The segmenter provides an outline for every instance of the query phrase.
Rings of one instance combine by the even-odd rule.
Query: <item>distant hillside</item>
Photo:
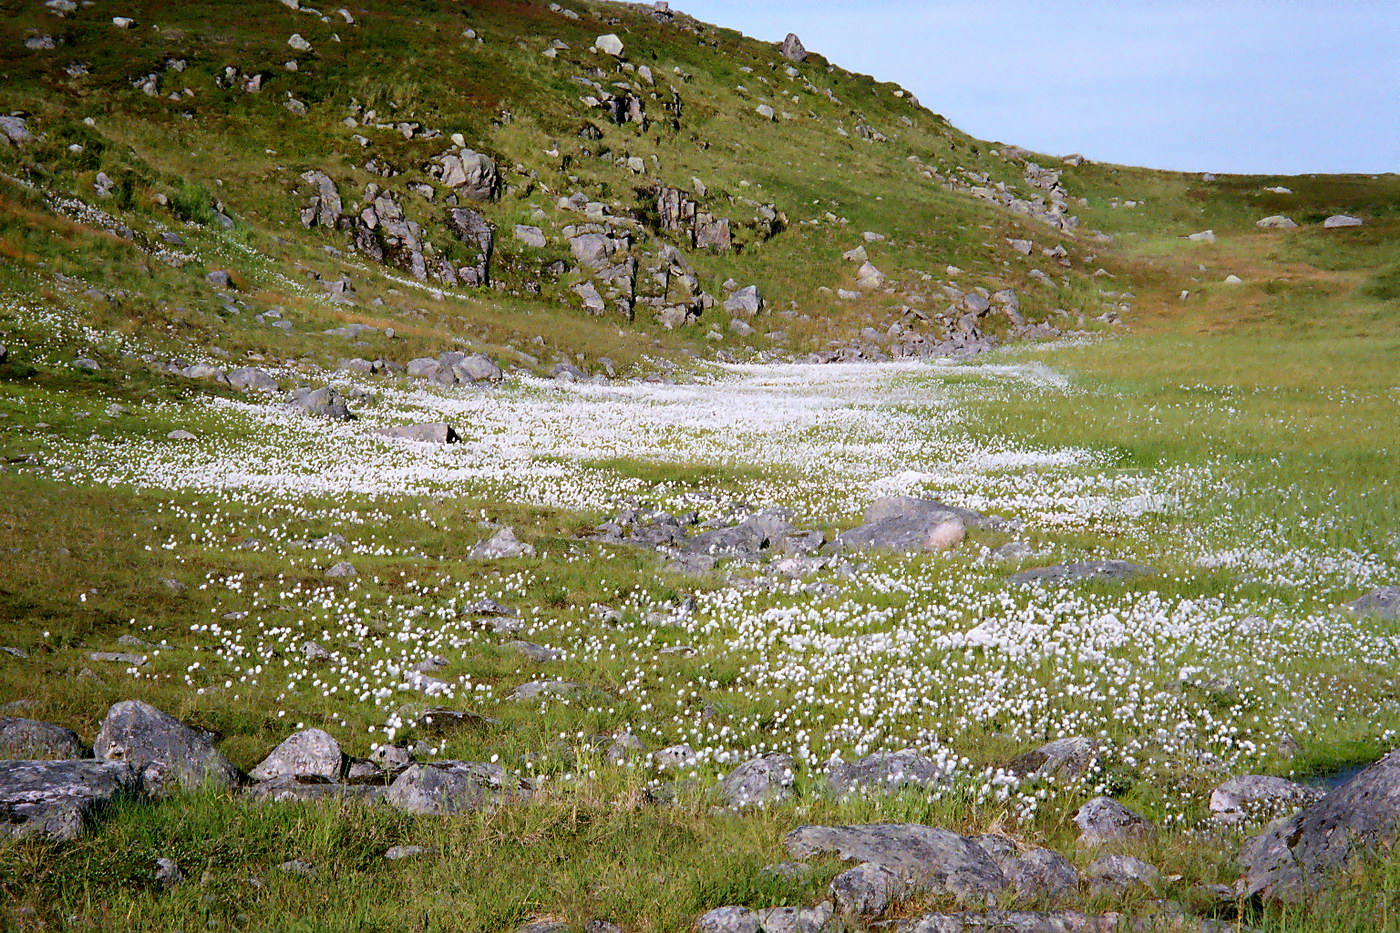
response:
[[[1004,340],[1110,329],[1194,286],[1161,264],[1165,244],[1207,228],[1254,231],[1254,220],[1289,211],[1304,225],[1347,210],[1393,221],[1395,180],[1333,179],[1271,194],[1269,179],[1202,179],[1063,160],[969,138],[902,88],[843,70],[814,51],[762,43],[666,9],[605,3],[380,3],[323,11],[283,2],[94,5],[9,3],[0,28],[0,111],[13,114],[1,152],[0,233],[8,267],[0,284],[23,288],[28,269],[89,305],[95,324],[164,331],[181,347],[330,363],[348,356],[398,362],[456,346],[483,349],[506,365],[544,371],[564,361],[590,374],[622,371],[645,356],[798,357],[829,360],[970,354]],[[1372,288],[1391,295],[1394,265]]]

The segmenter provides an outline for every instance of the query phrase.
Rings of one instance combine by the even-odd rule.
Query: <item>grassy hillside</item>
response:
[[[897,86],[648,6],[584,2],[359,3],[340,12],[232,2],[0,5],[0,199],[0,704],[92,739],[112,703],[141,698],[213,736],[220,751],[245,772],[296,729],[320,727],[360,759],[395,745],[421,758],[497,762],[532,781],[532,801],[442,818],[346,799],[266,804],[214,789],[117,802],[75,842],[17,841],[0,846],[0,927],[20,929],[512,930],[529,922],[606,920],[627,931],[687,930],[708,909],[817,904],[846,863],[816,858],[806,874],[773,874],[787,832],[800,824],[910,821],[1056,849],[1086,873],[1098,856],[1069,818],[1088,798],[1107,793],[1153,819],[1159,834],[1121,847],[1162,870],[1147,886],[1004,899],[1004,905],[1170,918],[1175,901],[1192,917],[1273,932],[1398,929],[1394,854],[1354,864],[1329,892],[1292,907],[1203,888],[1237,881],[1239,845],[1267,820],[1222,829],[1207,811],[1212,788],[1233,774],[1259,773],[1324,784],[1400,745],[1396,622],[1337,609],[1378,586],[1400,584],[1397,369],[1400,352],[1400,176],[1194,176],[1063,159],[968,137]],[[695,517],[694,533],[775,505],[831,538],[878,496],[904,493],[1007,516],[943,554],[853,556],[780,570],[778,559],[690,568],[655,550],[599,539],[597,528],[633,507]],[[827,760],[909,747],[937,757],[949,774],[937,788],[836,799],[824,791]],[[776,750],[796,756],[791,798],[770,808],[731,811],[715,785],[742,760]],[[1151,564],[1155,576],[1055,593],[1015,586],[1012,573],[1045,563],[1101,558]],[[1014,757],[1068,734],[1093,737],[1100,761],[1082,780],[1006,780]],[[398,377],[391,368],[451,350],[488,355],[510,378],[491,390]],[[360,417],[346,424],[308,419],[280,404],[289,389],[336,385]],[[265,368],[279,385],[269,397],[171,371],[170,362]],[[463,441],[442,450],[380,438],[379,427],[449,420]],[[497,179],[483,199],[443,177],[465,149],[489,157]],[[454,210],[470,211],[493,230],[486,285],[466,284],[479,242],[454,230]],[[473,546],[507,525],[535,552],[501,561],[473,557]],[[512,691],[542,677],[584,684],[577,697],[520,702]],[[893,905],[886,921],[960,907],[951,895],[922,893]],[[436,704],[481,715],[447,731],[417,718]],[[468,607],[489,596],[519,614],[517,632]],[[646,755],[683,742],[697,757],[673,771]],[[749,284],[764,298],[756,313],[723,305]],[[446,686],[423,692],[408,673],[424,661]],[[321,175],[341,202],[334,222],[324,219]],[[594,266],[573,235],[608,239]],[[529,660],[517,639],[559,650],[552,660]],[[161,882],[156,859],[176,862],[184,883]],[[417,859],[385,860],[395,845],[423,846]],[[696,244],[728,220],[729,245]],[[1296,230],[1256,226],[1281,213]],[[344,361],[384,361],[373,375]],[[621,56],[593,47],[614,34]],[[326,578],[345,559],[357,576]]]

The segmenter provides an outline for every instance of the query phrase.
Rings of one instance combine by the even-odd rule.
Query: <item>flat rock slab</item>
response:
[[[524,801],[533,795],[530,787],[498,765],[463,761],[441,761],[431,763],[410,765],[390,786],[384,794],[385,801],[394,807],[414,813],[439,814],[478,810],[493,804]]]
[[[1326,886],[1327,875],[1345,865],[1357,854],[1392,845],[1400,836],[1400,749],[1397,749],[1277,828],[1247,841],[1240,856],[1246,868],[1246,892],[1268,899],[1297,901]]]
[[[21,761],[0,761],[0,836],[15,837],[43,836],[59,840],[74,839],[81,833],[86,819],[93,811],[122,792],[136,793],[142,784],[138,772],[125,762],[87,760]]]
[[[1045,584],[1059,584],[1098,580],[1123,580],[1141,576],[1152,575],[1158,572],[1153,568],[1121,560],[1107,560],[1072,563],[1031,569],[1014,574],[1008,578],[1009,582],[1020,584],[1040,583]]]
[[[862,824],[846,826],[801,826],[786,835],[784,845],[795,858],[804,860],[831,852],[844,859],[881,865],[895,872],[917,890],[951,893],[965,902],[984,904],[1007,885],[1006,878],[988,853],[972,839],[947,830],[916,824]]]

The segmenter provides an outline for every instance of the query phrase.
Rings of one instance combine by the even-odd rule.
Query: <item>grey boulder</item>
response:
[[[1360,226],[1364,225],[1364,220],[1355,216],[1347,215],[1334,215],[1327,218],[1324,222],[1324,228],[1335,228]]]
[[[1389,586],[1379,588],[1360,598],[1344,605],[1345,609],[1360,615],[1374,615],[1380,618],[1393,621],[1400,620],[1400,586]]]
[[[714,909],[700,916],[695,923],[696,933],[759,933],[760,927],[757,914],[747,908],[736,906],[727,906]]]
[[[1003,867],[1003,871],[1019,898],[1056,898],[1073,894],[1077,891],[1080,880],[1079,872],[1061,855],[1046,848],[1035,848],[1016,858]]]
[[[839,796],[862,791],[869,792],[892,793],[906,786],[934,786],[944,782],[946,776],[936,763],[912,750],[877,753],[849,763],[830,766],[827,771],[827,780],[832,793]]]
[[[18,761],[0,761],[0,837],[42,836],[57,840],[71,840],[82,832],[85,821],[95,810],[121,793],[135,793],[142,786],[139,774],[126,762],[82,760],[42,761],[22,760]]]
[[[1064,564],[1027,570],[1011,575],[1008,579],[1011,583],[1024,584],[1036,583],[1049,584],[1058,584],[1097,580],[1122,580],[1157,573],[1153,568],[1121,560],[1105,560]]]
[[[536,553],[532,545],[520,542],[516,537],[512,528],[503,528],[490,538],[479,542],[468,552],[468,558],[487,560],[532,556]]]
[[[1322,792],[1279,777],[1260,775],[1240,775],[1230,779],[1213,790],[1209,800],[1209,808],[1214,819],[1226,823],[1237,823],[1253,820],[1265,822],[1281,815],[1280,810],[1293,809],[1314,802],[1322,796]]]
[[[310,415],[331,420],[344,421],[353,420],[355,416],[351,413],[345,400],[334,387],[323,387],[318,389],[302,388],[292,394],[291,401],[294,407]]]
[[[1053,741],[1035,750],[1020,755],[1008,764],[1007,770],[1020,776],[1051,777],[1065,779],[1077,778],[1087,772],[1095,763],[1097,756],[1097,744],[1085,737],[1070,737]]]
[[[1247,893],[1269,899],[1297,901],[1324,887],[1327,875],[1345,865],[1358,855],[1393,845],[1400,836],[1400,749],[1397,749],[1273,830],[1247,841],[1240,857],[1246,867],[1245,884]]]
[[[276,392],[278,388],[276,380],[263,370],[251,367],[243,367],[227,372],[226,379],[229,385],[242,391]]]
[[[129,763],[140,774],[144,788],[155,794],[167,793],[177,788],[194,789],[206,784],[218,788],[231,788],[241,783],[242,775],[201,733],[154,707],[138,700],[127,700],[113,705],[109,710],[94,742],[93,750],[95,758]]]
[[[761,806],[786,799],[791,793],[794,763],[792,757],[784,753],[769,753],[741,764],[727,775],[720,784],[720,792],[730,807],[741,808]]]
[[[876,500],[866,510],[864,524],[840,534],[830,546],[832,550],[880,549],[906,553],[948,549],[962,541],[967,527],[984,527],[994,523],[991,519],[973,511],[950,506],[940,502],[909,497],[890,497]]]
[[[1107,855],[1099,858],[1089,865],[1085,874],[1093,893],[1121,893],[1137,885],[1152,886],[1162,877],[1155,867],[1139,859],[1122,855]]]
[[[844,826],[802,825],[786,835],[784,843],[789,853],[801,861],[833,852],[842,859],[879,864],[894,872],[914,891],[952,894],[965,902],[983,904],[1007,886],[1006,878],[988,853],[972,839],[947,830],[918,824],[863,824]]]
[[[1084,804],[1075,814],[1073,821],[1081,830],[1080,842],[1089,845],[1098,845],[1115,842],[1146,839],[1155,835],[1155,827],[1145,818],[1108,797],[1097,797]]]
[[[498,765],[463,761],[442,761],[425,764],[413,764],[397,777],[384,794],[385,801],[396,808],[416,813],[439,814],[478,810],[491,804],[522,801],[532,796],[530,787]]]
[[[838,912],[851,917],[872,917],[883,913],[901,894],[904,886],[901,877],[890,869],[878,863],[866,862],[839,874],[831,882],[828,890]]]
[[[334,781],[341,777],[345,764],[345,757],[335,739],[323,730],[311,728],[293,734],[276,747],[263,761],[250,772],[252,777],[259,780],[266,780],[277,777],[291,777],[314,776]]]

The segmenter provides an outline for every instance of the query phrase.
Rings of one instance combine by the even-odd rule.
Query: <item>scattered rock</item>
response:
[[[413,764],[397,777],[384,794],[385,801],[394,807],[414,813],[439,814],[477,810],[493,804],[527,800],[532,794],[530,787],[497,765],[462,761],[442,761],[425,764]]]
[[[621,39],[615,34],[607,34],[596,37],[593,48],[602,53],[615,57],[622,57],[624,50],[624,45]]]
[[[44,722],[24,718],[0,717],[0,756],[12,759],[75,759],[84,757],[84,747],[78,735],[72,730]]]
[[[399,845],[388,848],[383,855],[386,860],[393,861],[415,858],[426,853],[426,847],[415,845]]]
[[[1286,216],[1282,215],[1273,215],[1257,221],[1255,226],[1265,229],[1296,229],[1298,224]]]
[[[179,788],[190,790],[205,784],[220,788],[234,787],[241,782],[242,775],[223,755],[213,748],[204,735],[149,704],[134,699],[113,704],[109,710],[94,742],[93,753],[97,759],[128,762],[140,774],[143,786],[151,793],[160,794]]]
[[[516,224],[514,228],[514,235],[517,240],[532,248],[544,248],[548,244],[543,232],[539,227]]]
[[[1120,560],[1108,560],[1065,564],[1022,571],[1008,577],[1009,582],[1019,584],[1037,583],[1058,584],[1094,580],[1120,580],[1157,573],[1152,568]]]
[[[81,834],[86,819],[100,807],[121,793],[136,793],[141,787],[140,775],[126,762],[82,760],[48,761],[21,760],[17,761],[0,761],[0,836],[11,837],[42,836],[57,840],[71,840]]]
[[[231,277],[227,271],[219,270],[208,272],[205,277],[207,282],[217,288],[231,289],[235,287]]]
[[[719,790],[727,803],[733,808],[745,808],[765,805],[783,800],[791,795],[794,762],[790,755],[775,752],[760,756],[740,765],[722,780]]]
[[[1389,586],[1379,588],[1352,602],[1346,604],[1342,607],[1354,613],[1365,615],[1374,615],[1380,618],[1394,621],[1400,619],[1400,586]]]
[[[1160,874],[1155,867],[1139,859],[1122,855],[1106,855],[1097,859],[1089,865],[1084,874],[1094,894],[1120,894],[1135,886],[1153,886],[1160,878]]]
[[[328,386],[316,389],[304,388],[292,393],[291,400],[293,406],[312,416],[339,421],[347,421],[354,420],[355,416],[349,409],[347,402],[334,387]]]
[[[1142,816],[1107,797],[1097,797],[1084,804],[1074,815],[1073,820],[1080,829],[1080,842],[1087,845],[1100,845],[1123,841],[1148,839],[1155,835],[1155,827]]]
[[[156,859],[156,870],[154,874],[155,881],[164,888],[171,888],[185,880],[185,875],[176,862],[169,858],[161,857]]]
[[[471,559],[492,560],[535,555],[535,550],[532,545],[520,542],[516,537],[512,528],[507,527],[502,529],[490,538],[479,542],[468,552],[467,557]]]
[[[376,433],[386,437],[423,443],[451,444],[460,441],[460,436],[453,426],[446,423],[422,423],[420,424],[398,425],[380,429]]]
[[[561,660],[565,658],[565,654],[560,650],[529,642],[517,640],[505,643],[503,647],[521,654],[533,661],[541,662]]]
[[[1328,217],[1324,222],[1324,228],[1336,228],[1362,226],[1365,222],[1363,219],[1349,215],[1343,215],[1339,214]]]
[[[257,780],[267,780],[278,777],[295,777],[314,776],[337,782],[342,775],[346,764],[345,757],[335,739],[323,730],[311,728],[293,734],[276,747],[263,761],[249,773]]]
[[[760,929],[758,917],[753,911],[743,907],[728,906],[712,910],[699,917],[696,922],[696,933],[759,933]]]
[[[1323,795],[1321,791],[1282,778],[1262,775],[1241,775],[1230,779],[1214,789],[1208,805],[1214,819],[1226,823],[1236,823],[1252,820],[1268,821],[1281,815],[1278,811],[1285,808],[1292,809],[1315,802]]]
[[[1006,879],[994,861],[974,840],[943,829],[916,824],[866,824],[846,826],[802,826],[787,834],[783,843],[794,857],[803,860],[833,852],[843,859],[880,864],[896,873],[912,892],[949,893],[968,903],[984,904],[1006,886]]]
[[[1093,740],[1083,737],[1071,737],[1051,742],[1033,751],[1022,754],[1009,763],[1007,770],[1021,776],[1055,777],[1062,779],[1074,779],[1086,773],[1095,763],[1097,755],[1097,745]]]
[[[585,689],[584,685],[575,682],[562,680],[545,680],[524,683],[518,686],[508,698],[514,700],[534,700],[542,697],[553,698],[562,698],[575,696]]]
[[[336,563],[325,572],[324,576],[331,579],[346,578],[358,576],[358,571],[350,562],[346,561]]]
[[[891,793],[907,785],[932,786],[943,783],[945,775],[936,763],[912,750],[903,750],[898,752],[878,753],[862,758],[848,764],[833,765],[827,769],[828,784],[833,794],[841,796],[858,791],[869,791]]]
[[[1017,857],[1003,867],[1003,872],[1019,898],[1055,898],[1071,895],[1077,891],[1080,881],[1079,872],[1061,855],[1046,848],[1036,848]]]
[[[1198,242],[1216,242],[1217,238],[1213,230],[1208,229],[1200,232],[1191,234],[1186,237],[1189,241]]]
[[[865,862],[836,876],[829,884],[829,892],[838,912],[849,917],[872,917],[883,913],[902,892],[902,879],[892,870],[878,863]]]
[[[799,37],[794,33],[789,33],[782,42],[779,50],[783,57],[793,62],[798,63],[804,62],[808,54]]]
[[[276,392],[278,388],[276,380],[270,375],[261,369],[249,367],[244,367],[229,371],[225,378],[231,387],[244,391]]]

